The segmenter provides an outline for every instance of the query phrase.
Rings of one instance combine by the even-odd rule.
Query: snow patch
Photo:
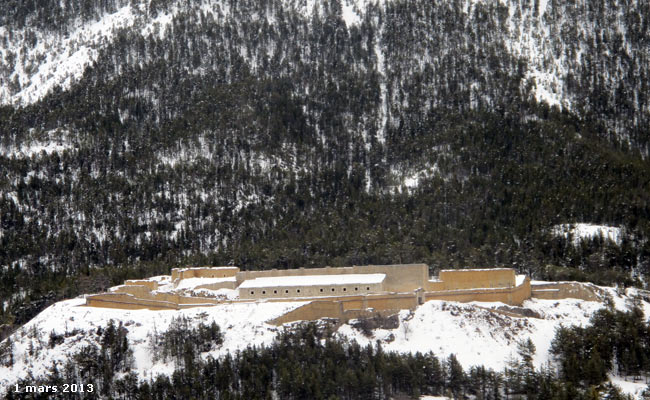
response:
[[[560,236],[568,238],[570,234],[573,239],[573,244],[577,246],[583,240],[589,240],[598,237],[608,240],[619,245],[621,244],[622,234],[622,229],[618,227],[585,223],[579,223],[575,224],[565,224],[557,225],[552,228],[552,233],[556,236]]]
[[[356,6],[354,2],[349,0],[345,0],[342,5],[342,17],[348,27],[351,27],[352,25],[356,25],[360,24],[361,19],[356,9]]]
[[[198,286],[212,284],[228,282],[235,282],[237,277],[227,277],[225,278],[189,278],[180,280],[180,281],[176,289],[180,290],[185,289],[193,289]]]
[[[418,188],[422,182],[435,176],[440,172],[437,164],[432,164],[418,170],[410,170],[403,172],[396,168],[391,168],[391,174],[396,182],[392,187],[392,190],[396,193],[403,191],[409,192]]]
[[[621,389],[625,393],[633,396],[634,399],[645,399],[642,394],[647,387],[648,389],[648,384],[642,379],[635,382],[632,377],[625,378],[609,374],[609,378],[610,382]]]
[[[519,286],[523,284],[526,278],[526,275],[516,275],[516,286]]]

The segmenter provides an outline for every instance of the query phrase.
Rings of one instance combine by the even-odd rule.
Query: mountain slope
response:
[[[609,283],[629,284],[647,274],[649,264],[648,98],[647,3],[480,2],[260,1],[109,1],[101,2],[71,1],[5,2],[0,7],[0,159],[0,293],[3,323],[23,324],[48,302],[89,290],[74,277],[84,274],[91,285],[109,285],[98,277],[107,273],[116,282],[129,276],[167,272],[171,263],[229,263],[252,269],[419,261],[439,267],[509,265],[549,279],[547,263]],[[618,244],[594,239],[580,248],[552,234],[554,225],[588,223],[617,227],[627,233]]]

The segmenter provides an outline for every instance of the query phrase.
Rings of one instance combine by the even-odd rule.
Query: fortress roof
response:
[[[386,276],[385,274],[378,273],[376,274],[348,274],[326,275],[281,276],[275,277],[266,277],[253,279],[244,281],[239,287],[241,289],[249,288],[272,287],[295,286],[308,286],[331,285],[356,284],[374,284],[383,282]]]

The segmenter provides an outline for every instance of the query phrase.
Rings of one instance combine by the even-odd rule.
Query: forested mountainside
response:
[[[246,269],[378,263],[426,262],[433,268],[506,265],[545,279],[590,279],[600,283],[642,284],[650,270],[650,164],[647,157],[650,126],[650,4],[646,1],[426,1],[312,0],[308,1],[36,0],[0,3],[0,294],[4,324],[22,324],[50,301],[108,285],[127,277],[163,271],[182,263],[234,264]],[[597,237],[575,245],[572,238],[553,234],[556,225],[582,222],[621,228],[619,242]]]

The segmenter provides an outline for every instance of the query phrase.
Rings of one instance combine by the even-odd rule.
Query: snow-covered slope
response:
[[[265,322],[305,303],[241,303],[176,311],[120,310],[84,307],[84,299],[78,298],[54,304],[12,335],[15,362],[12,368],[0,367],[0,386],[6,387],[30,373],[35,377],[41,376],[54,364],[61,364],[66,357],[97,339],[94,333],[98,327],[105,327],[110,320],[124,325],[128,331],[129,344],[134,351],[135,369],[142,379],[173,372],[174,364],[153,361],[151,354],[150,333],[165,331],[174,317],[185,316],[195,324],[217,322],[224,334],[224,344],[210,354],[217,357],[253,345],[270,344],[280,329],[291,329],[292,323],[278,328]],[[511,360],[516,358],[516,342],[530,337],[537,349],[535,364],[540,367],[550,360],[548,351],[556,327],[586,324],[594,312],[603,307],[602,303],[572,299],[560,300],[546,300],[532,299],[523,304],[534,317],[517,317],[487,310],[504,305],[500,303],[475,303],[467,304],[431,300],[412,312],[406,310],[399,313],[399,326],[394,329],[376,329],[370,338],[354,327],[355,320],[338,328],[339,336],[365,344],[373,344],[379,340],[386,350],[402,352],[432,352],[443,358],[454,352],[464,367],[481,364],[500,371]],[[614,289],[604,288],[612,297],[614,305],[620,309],[626,309],[628,296],[618,296]],[[49,350],[48,339],[50,332],[65,336],[64,342]],[[650,304],[642,303],[646,313],[650,311]]]
[[[602,307],[601,303],[570,299],[560,301],[533,299],[525,302],[523,306],[538,313],[543,318],[519,318],[492,312],[484,308],[503,306],[499,303],[474,303],[468,304],[440,301],[429,301],[414,312],[402,311],[399,316],[400,320],[399,329],[377,329],[372,337],[367,337],[347,324],[341,327],[338,332],[364,345],[380,341],[386,350],[402,352],[426,352],[431,351],[443,358],[453,353],[464,366],[482,365],[497,370],[503,370],[508,360],[516,358],[516,344],[519,340],[529,338],[535,343],[537,350],[535,361],[536,366],[542,366],[549,361],[548,349],[556,327],[561,323],[566,326],[586,324],[593,313]]]
[[[277,317],[303,304],[299,302],[291,303],[243,303],[173,311],[126,310],[84,307],[85,299],[78,298],[57,303],[48,308],[10,337],[14,351],[14,364],[12,368],[0,367],[0,387],[8,387],[15,381],[31,374],[35,377],[43,376],[53,363],[58,364],[63,363],[67,357],[89,344],[96,342],[94,333],[98,327],[105,327],[111,319],[117,324],[121,321],[128,331],[129,344],[134,351],[135,369],[142,378],[174,372],[174,365],[152,362],[152,353],[148,336],[155,331],[162,332],[166,331],[173,319],[182,315],[192,320],[194,324],[217,322],[224,334],[224,345],[212,355],[217,356],[253,345],[269,344],[277,333],[278,328],[264,323],[264,321]],[[65,336],[65,341],[51,350],[48,346],[48,339],[51,332]]]
[[[81,78],[86,67],[96,60],[99,49],[113,40],[118,29],[133,26],[135,18],[130,6],[126,6],[114,13],[103,15],[99,20],[84,24],[76,23],[68,34],[63,35],[26,28],[17,31],[9,27],[0,27],[0,40],[7,44],[0,48],[0,59],[14,69],[5,71],[0,88],[0,103],[29,104],[39,100],[56,86],[66,89]]]
[[[69,22],[70,26],[59,32],[29,27],[0,26],[0,59],[6,68],[0,68],[0,104],[30,104],[39,100],[57,85],[65,90],[81,78],[86,68],[97,61],[99,52],[116,40],[123,29],[139,32],[144,36],[162,38],[170,34],[173,19],[181,13],[199,12],[222,21],[232,17],[228,4],[217,0],[209,0],[193,3],[170,1],[165,9],[154,9],[150,2],[141,0],[132,2],[112,12],[107,12],[90,21],[82,22],[80,18]],[[585,49],[579,44],[577,49],[568,46],[570,41],[560,40],[571,31],[578,41],[589,37],[597,22],[588,18],[588,2],[580,2],[569,8],[569,16],[563,6],[552,1],[526,2],[519,0],[503,0],[494,4],[478,0],[464,0],[461,8],[465,19],[492,10],[488,7],[495,7],[504,12],[498,28],[506,30],[498,40],[506,40],[505,45],[511,55],[520,59],[526,64],[525,83],[532,85],[537,100],[571,109],[572,100],[567,81],[571,68],[582,63]],[[361,24],[368,7],[385,7],[386,0],[342,0],[341,5],[341,17],[348,27]],[[621,50],[629,54],[631,50],[626,37],[628,19],[623,8],[612,11],[609,22],[613,25],[607,36],[620,35],[624,40]],[[316,0],[304,0],[284,4],[303,14],[306,19],[313,13],[327,7],[326,3]],[[378,72],[384,76],[383,59],[387,56],[381,47],[376,47]],[[583,16],[585,20],[579,24],[574,23],[567,17]],[[273,17],[269,17],[267,23],[274,24]],[[246,52],[242,51],[240,55],[246,59]],[[272,54],[274,48],[269,48],[267,53]],[[426,59],[425,53],[417,56]]]

